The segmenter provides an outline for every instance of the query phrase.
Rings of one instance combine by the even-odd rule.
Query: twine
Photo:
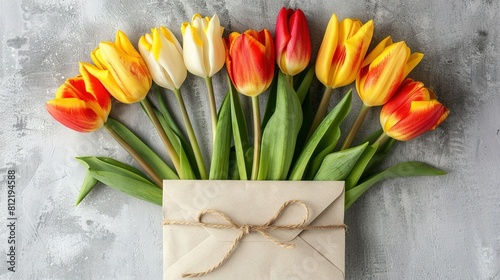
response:
[[[201,226],[206,228],[227,229],[232,229],[239,230],[240,232],[239,236],[235,239],[223,258],[216,264],[207,270],[200,272],[182,274],[182,278],[191,278],[200,277],[210,273],[221,266],[229,257],[233,252],[239,242],[247,235],[252,232],[258,232],[277,245],[284,248],[295,248],[294,244],[280,242],[267,231],[278,230],[318,230],[331,229],[346,228],[345,224],[330,225],[308,226],[304,225],[309,218],[309,209],[304,202],[297,200],[290,200],[285,202],[284,202],[276,213],[269,221],[261,225],[241,225],[237,223],[231,218],[223,212],[217,210],[211,209],[204,210],[199,213],[197,218],[197,222],[168,220],[165,220],[163,224],[166,225],[176,225]],[[298,224],[282,225],[272,225],[282,214],[288,206],[293,204],[300,205],[305,209],[305,215],[302,221]],[[221,218],[227,222],[226,224],[220,224],[203,222],[202,219],[207,214],[212,214]]]

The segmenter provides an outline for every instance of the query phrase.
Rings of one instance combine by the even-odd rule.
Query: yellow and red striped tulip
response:
[[[259,32],[252,30],[247,30],[242,34],[235,32],[231,33],[227,41],[229,48],[226,60],[226,65],[230,78],[238,92],[248,96],[256,96],[264,92],[270,85],[273,79],[275,63],[275,50],[272,35],[266,28]]]
[[[184,64],[182,48],[175,36],[170,30],[164,27],[157,28],[153,28],[151,34],[145,34],[140,38],[138,46],[140,52],[148,67],[154,82],[160,86],[172,90],[179,89],[186,78],[187,74],[186,68]]]
[[[125,33],[118,31],[116,35],[116,42],[101,42],[98,48],[93,51],[91,55],[91,59],[95,64],[95,66],[87,64],[86,68],[92,75],[99,79],[114,98],[123,103],[134,103],[143,100],[146,96],[152,84],[152,79],[145,62],[141,56],[131,43]]]
[[[371,107],[385,104],[394,94],[402,82],[409,73],[423,58],[423,54],[419,53],[411,53],[410,49],[404,41],[393,43],[391,38],[387,37],[382,42],[377,45],[373,51],[369,53],[363,62],[362,67],[356,80],[356,85],[357,91],[365,106]]]
[[[434,93],[425,87],[423,83],[414,81],[411,79],[406,79],[401,85],[394,96],[383,106],[380,115],[380,122],[385,133],[396,140],[405,141],[412,139],[430,130],[434,129],[446,119],[450,111],[437,100]]]
[[[80,62],[80,75],[66,80],[57,90],[55,99],[48,101],[46,107],[50,115],[59,122],[69,128],[81,132],[90,132],[101,128],[107,120],[111,107],[111,98],[109,93],[97,78],[91,75]]]
[[[373,35],[374,25],[372,19],[363,25],[360,20],[347,18],[338,23],[337,15],[333,14],[329,22],[317,56],[315,68],[318,79],[326,86],[332,88],[337,88],[351,84],[356,78],[369,46]]]
[[[299,8],[295,11],[291,9],[282,8],[277,16],[275,41],[276,51],[276,58],[277,64],[283,73],[293,76],[299,73],[305,69],[309,63],[311,55],[311,43],[308,25],[306,18],[303,12]]]
[[[220,21],[217,15],[211,17],[202,17],[199,13],[192,16],[191,25],[188,21],[183,23],[181,29],[183,37],[183,50],[184,62],[188,71],[197,76],[204,78],[211,77],[223,68],[226,54],[223,38],[223,34],[224,28],[220,26]]]

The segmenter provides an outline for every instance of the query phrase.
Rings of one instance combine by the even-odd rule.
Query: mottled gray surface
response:
[[[65,79],[77,74],[79,60],[89,61],[89,54],[101,40],[112,40],[117,29],[125,31],[134,42],[151,27],[164,24],[180,35],[179,25],[197,11],[205,15],[218,14],[227,30],[274,28],[275,16],[282,5],[303,9],[309,20],[315,50],[317,50],[330,15],[334,12],[341,17],[357,17],[364,21],[374,18],[376,41],[390,34],[396,40],[405,40],[412,49],[425,53],[425,58],[411,75],[435,90],[452,112],[448,120],[435,131],[412,141],[398,145],[386,164],[407,160],[421,160],[450,171],[448,176],[387,181],[374,187],[347,212],[346,219],[348,226],[346,261],[347,279],[500,279],[500,109],[500,33],[500,9],[498,1],[487,0],[413,1],[389,0],[341,1],[223,1],[106,1],[4,0],[0,9],[1,59],[0,171],[2,175],[0,201],[0,279],[160,279],[162,271],[161,208],[126,196],[106,187],[99,187],[78,207],[73,206],[86,170],[73,159],[79,155],[105,155],[132,163],[124,151],[103,132],[81,134],[69,130],[54,121],[45,111],[44,103],[53,97],[56,89]],[[6,174],[9,169],[17,171],[17,272],[6,271],[7,237]],[[204,83],[189,76],[184,91],[191,114],[196,115],[195,128],[208,144],[210,137]],[[148,141],[160,149],[157,139],[138,105],[128,106],[116,104],[112,114],[136,129]],[[217,75],[215,82],[218,105],[226,88],[224,75]],[[377,127],[377,110],[370,113],[366,127]],[[206,144],[202,148],[206,156],[211,152]],[[316,85],[314,89],[320,93],[321,87]],[[360,102],[355,98],[355,109]]]

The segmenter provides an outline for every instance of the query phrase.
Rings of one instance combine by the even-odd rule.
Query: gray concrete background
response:
[[[302,9],[308,18],[316,52],[331,13],[336,12],[340,18],[353,17],[375,20],[375,42],[391,34],[395,40],[405,40],[412,49],[424,53],[426,57],[410,75],[436,91],[441,101],[451,109],[451,115],[440,128],[417,139],[397,146],[386,164],[409,160],[420,160],[450,171],[447,176],[387,181],[374,187],[345,214],[348,226],[346,260],[346,279],[500,279],[500,110],[500,38],[500,9],[498,1],[487,0],[413,1],[390,0],[340,1],[223,1],[104,1],[4,0],[0,11],[1,57],[0,126],[1,150],[0,239],[0,279],[160,279],[162,270],[161,211],[159,207],[131,198],[106,187],[99,187],[78,207],[73,206],[86,170],[73,159],[81,155],[105,155],[131,163],[125,152],[103,131],[87,134],[73,132],[57,123],[45,112],[44,103],[53,97],[56,89],[67,78],[77,74],[79,60],[90,61],[89,54],[101,40],[113,40],[117,29],[124,30],[134,43],[153,26],[165,25],[180,37],[179,26],[196,12],[206,15],[218,14],[227,30],[242,31],[249,29],[274,28],[276,15],[282,6]],[[203,80],[190,76],[183,89],[201,143],[209,143],[209,117]],[[6,173],[12,169],[17,173],[16,226],[17,264],[15,273],[7,271],[6,263],[8,243]],[[115,104],[112,114],[131,126],[150,143],[162,150],[153,131],[137,105],[129,106]],[[226,88],[224,75],[220,74],[215,78],[218,105]],[[374,109],[364,127],[365,133],[377,126],[378,112]],[[207,144],[201,147],[207,157],[210,152]],[[345,90],[341,90],[332,101],[332,106]],[[316,84],[313,90],[320,93],[323,89]],[[360,107],[356,96],[354,108]]]

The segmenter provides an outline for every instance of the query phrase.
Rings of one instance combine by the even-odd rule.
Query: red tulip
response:
[[[111,107],[111,98],[109,93],[104,87],[99,80],[90,74],[84,66],[84,63],[80,63],[80,75],[66,80],[65,83],[58,88],[55,99],[48,101],[46,107],[49,113],[55,119],[67,127],[80,132],[90,132],[101,128],[107,120]]]
[[[306,68],[310,60],[311,54],[311,43],[308,25],[306,18],[303,12],[299,8],[295,11],[291,9],[282,8],[279,13],[276,23],[276,34],[275,38],[276,52],[276,58],[277,64],[283,73],[292,76],[298,74]]]
[[[235,32],[231,33],[229,37],[226,41],[229,49],[226,59],[227,70],[232,81],[236,89],[241,93],[248,96],[257,96],[266,90],[270,85],[273,79],[274,74],[275,56],[273,38],[268,30],[264,29],[259,32],[252,30],[248,30],[241,34]]]
[[[396,140],[405,141],[412,139],[430,130],[434,129],[445,120],[449,113],[449,110],[436,100],[435,94],[431,91],[424,87],[424,83],[416,82],[411,79],[406,79],[401,85],[394,96],[383,106],[380,115],[380,122],[385,133]]]

